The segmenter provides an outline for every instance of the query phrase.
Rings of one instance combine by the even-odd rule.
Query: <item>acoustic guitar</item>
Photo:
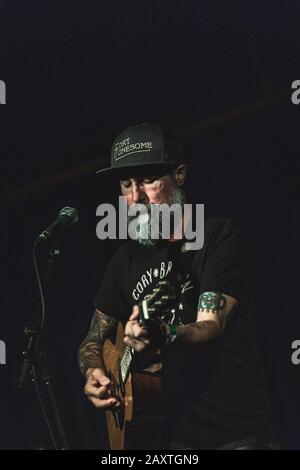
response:
[[[103,353],[103,358],[107,374],[111,381],[110,392],[112,397],[116,397],[123,405],[117,410],[106,410],[106,419],[109,445],[111,450],[135,449],[164,449],[164,437],[165,403],[162,377],[150,372],[146,369],[138,372],[131,370],[134,357],[137,353],[124,343],[124,327],[122,323],[118,323],[115,339],[107,339],[104,344]],[[139,321],[146,325],[158,318],[167,321],[175,312],[175,302],[177,295],[177,287],[168,280],[159,282],[150,295],[139,304]]]

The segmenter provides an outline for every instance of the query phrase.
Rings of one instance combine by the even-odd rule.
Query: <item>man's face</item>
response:
[[[141,244],[147,246],[151,246],[157,243],[157,240],[151,240],[151,206],[154,205],[167,204],[170,206],[175,203],[179,204],[183,206],[185,200],[183,191],[179,186],[183,185],[184,177],[181,184],[180,176],[178,185],[175,173],[173,177],[173,175],[168,174],[164,176],[133,177],[125,180],[120,181],[122,196],[126,197],[128,209],[136,204],[142,204],[146,206],[149,218],[146,218],[141,215],[135,217],[131,216],[128,216],[128,224],[134,220],[136,223],[136,240]]]

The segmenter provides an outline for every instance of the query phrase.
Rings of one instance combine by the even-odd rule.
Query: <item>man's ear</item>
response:
[[[186,178],[187,172],[187,166],[185,163],[181,163],[174,171],[174,176],[177,186],[181,187],[184,183]]]

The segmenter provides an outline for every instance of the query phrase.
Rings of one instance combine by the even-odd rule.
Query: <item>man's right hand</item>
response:
[[[84,392],[96,408],[105,410],[119,408],[121,403],[115,398],[111,398],[110,387],[110,379],[106,375],[102,369],[98,368],[89,368],[86,373],[87,380],[84,388]]]

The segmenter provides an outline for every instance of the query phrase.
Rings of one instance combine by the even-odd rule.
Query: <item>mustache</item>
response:
[[[134,203],[134,204],[130,206],[129,210],[132,211],[138,210],[139,207],[143,207],[146,208],[147,212],[150,213],[152,207],[160,209],[159,208],[164,205],[171,206],[174,204],[178,204],[183,207],[186,201],[185,195],[182,189],[181,188],[177,188],[174,192],[169,195],[168,199],[159,203]],[[134,218],[138,217],[139,215],[140,214],[134,215],[128,213],[128,215],[132,216]]]

